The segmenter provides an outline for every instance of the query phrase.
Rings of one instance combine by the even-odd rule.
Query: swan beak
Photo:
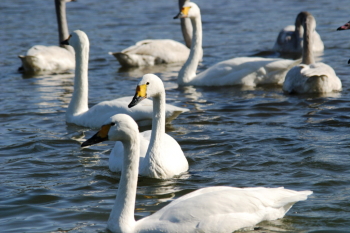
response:
[[[350,58],[348,61],[348,64],[350,64]]]
[[[338,28],[337,30],[345,30],[350,29],[350,20],[349,22]]]
[[[62,45],[69,45],[69,39],[71,38],[71,34],[68,38],[60,43]]]
[[[108,133],[111,126],[110,124],[106,125],[103,125],[99,131],[89,139],[85,141],[85,142],[81,144],[81,147],[84,147],[96,144],[101,142],[109,140],[108,139]]]
[[[189,6],[187,7],[182,7],[181,11],[173,18],[175,19],[180,18],[184,18],[188,17],[188,13],[190,8],[192,7]]]
[[[130,108],[136,105],[144,99],[147,98],[147,84],[142,84],[144,85],[138,85],[136,89],[136,92],[132,100],[128,106]]]

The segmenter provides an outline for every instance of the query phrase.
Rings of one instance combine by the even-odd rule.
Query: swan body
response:
[[[242,228],[251,227],[264,220],[274,220],[283,217],[295,202],[306,200],[308,195],[312,194],[312,191],[295,191],[282,188],[265,188],[261,187],[251,188],[240,188],[221,186],[203,188],[185,195],[173,201],[169,204],[153,214],[138,221],[134,220],[134,212],[136,197],[139,157],[139,135],[137,125],[129,116],[123,114],[119,114],[110,118],[99,132],[82,144],[82,147],[94,144],[106,140],[122,141],[124,148],[123,168],[116,199],[108,220],[108,228],[113,232],[180,232],[184,233],[199,232],[232,232]]]
[[[146,97],[153,97],[153,115],[152,130],[150,130],[140,133],[140,151],[139,174],[145,176],[161,179],[168,179],[187,171],[189,167],[188,163],[180,146],[175,139],[165,133],[165,114],[164,110],[165,102],[165,92],[163,84],[160,78],[152,74],[145,74],[141,80],[137,88],[137,90],[145,88],[144,92],[138,90],[130,103],[129,107],[133,107],[144,101]],[[109,159],[109,167],[111,171],[118,172],[122,171],[123,163],[124,148],[122,143],[117,142],[111,152]]]
[[[153,40],[143,40],[138,42],[134,45],[125,49],[120,52],[112,53],[110,54],[114,55],[121,65],[125,67],[152,66],[158,64],[167,63],[171,63],[184,62],[188,57],[190,50],[185,45],[173,40],[167,39],[155,39]]]
[[[283,91],[289,93],[324,93],[342,90],[342,84],[340,80],[336,75],[335,71],[328,65],[324,63],[314,61],[313,52],[312,48],[313,48],[313,33],[316,27],[316,23],[313,16],[307,12],[301,12],[297,18],[302,24],[304,29],[303,40],[304,46],[303,44],[302,63],[292,68],[286,75],[285,80],[283,84]]]
[[[285,53],[293,53],[297,54],[302,55],[303,41],[303,33],[304,29],[302,23],[297,16],[295,23],[295,25],[290,25],[281,30],[274,45],[273,50],[273,51]],[[315,52],[322,52],[324,49],[324,45],[322,40],[320,36],[315,29],[312,33],[313,41],[312,50]]]
[[[17,56],[22,60],[22,67],[19,68],[20,71],[36,73],[63,73],[68,72],[74,69],[75,67],[74,50],[70,46],[62,45],[62,47],[58,46],[53,46],[35,45],[27,51],[26,55],[21,55]],[[62,41],[68,38],[68,28],[66,18],[66,13],[65,8],[66,0],[55,0],[56,11],[59,33],[59,41]]]
[[[118,113],[124,113],[129,115],[142,126],[151,124],[153,112],[153,105],[151,100],[147,100],[140,105],[130,110],[127,105],[132,100],[133,96],[123,97],[109,101],[105,101],[95,105],[89,109],[88,104],[88,71],[89,49],[89,41],[87,36],[83,31],[77,30],[70,35],[69,43],[75,48],[76,64],[74,83],[74,92],[70,103],[66,112],[66,122],[92,128],[98,128],[110,117]],[[171,105],[166,105],[166,121],[169,122],[176,118],[179,114],[189,110]],[[67,39],[64,43],[68,43]]]
[[[196,72],[200,58],[202,43],[202,27],[200,11],[199,7],[194,2],[186,2],[179,15],[181,17],[187,17],[191,19],[193,30],[192,45],[190,54],[187,61],[179,72],[178,77],[178,85],[212,86],[241,85],[254,86],[261,84],[275,84],[282,85],[287,71],[298,63],[299,61],[269,58],[251,57],[238,57],[218,63],[201,73],[196,74]]]

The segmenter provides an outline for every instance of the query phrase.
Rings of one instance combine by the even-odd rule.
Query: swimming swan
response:
[[[303,31],[304,33],[303,23],[301,22],[299,17],[297,17],[295,23],[295,25],[290,25],[281,30],[274,45],[273,50],[273,51],[285,53],[293,53],[297,54],[301,56],[302,55],[303,41]],[[322,52],[324,49],[324,45],[322,40],[320,36],[315,29],[312,34],[313,39],[314,43],[313,42],[312,48],[314,52]]]
[[[104,125],[100,131],[81,145],[82,147],[97,143],[106,140],[117,141],[121,141],[125,149],[124,154],[123,167],[116,198],[114,205],[108,220],[108,228],[113,232],[180,232],[184,233],[197,232],[232,232],[239,229],[253,226],[262,221],[267,220],[274,220],[283,217],[295,202],[306,200],[308,195],[312,194],[312,191],[295,191],[282,188],[265,188],[261,187],[251,188],[239,188],[223,186],[209,187],[200,189],[185,195],[173,201],[153,214],[135,222],[134,214],[138,176],[139,154],[139,145],[140,137],[137,125],[129,116],[123,114],[119,114],[114,116]]]
[[[130,102],[129,107],[132,108],[146,98],[153,97],[153,113],[152,130],[150,130],[140,133],[140,156],[139,175],[162,179],[168,179],[187,171],[189,167],[188,163],[180,146],[174,138],[165,133],[165,103],[166,96],[163,83],[160,78],[152,74],[145,74],[137,87],[135,95],[132,101]],[[122,171],[124,149],[122,143],[117,142],[110,154],[109,161],[109,167],[111,171],[118,172]]]
[[[313,33],[316,27],[316,22],[314,18],[310,13],[306,12],[302,12],[298,14],[297,20],[301,22],[304,28],[303,41],[304,45],[303,46],[302,63],[294,67],[287,73],[283,86],[283,91],[289,93],[325,93],[335,91],[342,91],[342,84],[340,80],[336,75],[335,71],[330,66],[320,62],[315,63],[313,53]]]
[[[152,101],[148,100],[142,104],[130,110],[127,105],[132,100],[133,96],[124,97],[108,101],[104,101],[95,105],[89,109],[88,104],[88,71],[89,49],[89,41],[87,36],[83,31],[75,30],[68,39],[63,42],[66,44],[71,44],[75,51],[76,65],[74,83],[74,92],[66,113],[66,122],[92,128],[99,128],[110,117],[118,113],[124,113],[129,115],[142,126],[151,124],[153,112]],[[171,105],[166,105],[166,114],[167,122],[171,121],[183,112],[188,111],[188,109],[178,107]]]
[[[197,75],[196,72],[201,55],[202,41],[202,27],[200,9],[194,2],[186,2],[181,11],[175,18],[181,17],[190,18],[193,26],[193,33],[191,51],[188,59],[179,72],[178,77],[178,85],[210,86],[241,85],[254,86],[261,84],[275,84],[282,85],[286,73],[290,68],[299,63],[299,61],[271,58],[249,57],[240,57],[220,62]]]
[[[35,45],[28,50],[25,56],[21,55],[17,56],[22,60],[22,67],[19,68],[19,71],[29,72],[36,73],[64,73],[71,70],[75,69],[74,51],[72,47],[67,45],[53,46]],[[66,18],[66,2],[71,0],[55,0],[55,5],[57,18],[59,37],[59,43],[67,38],[69,34],[68,29]]]
[[[138,42],[134,45],[125,49],[120,52],[109,53],[117,58],[121,66],[127,67],[150,66],[157,65],[155,64],[170,63],[185,62],[187,59],[190,52],[190,49],[183,44],[173,40],[167,39],[150,39],[144,40]],[[186,45],[190,47],[191,41],[192,30],[191,26],[187,21],[181,22],[181,26],[184,38]],[[186,0],[179,0],[179,6],[182,6]]]

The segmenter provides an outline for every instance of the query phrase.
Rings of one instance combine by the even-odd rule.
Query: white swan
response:
[[[295,23],[295,25],[290,25],[281,30],[274,45],[273,50],[274,51],[278,52],[291,53],[295,53],[300,55],[301,56],[302,55],[303,41],[303,31],[304,33],[303,23],[299,20],[301,19],[298,14]],[[320,36],[315,29],[312,34],[313,39],[314,43],[313,42],[312,48],[314,52],[322,52],[324,49],[324,45],[322,40]]]
[[[188,59],[178,74],[178,84],[183,85],[212,86],[237,85],[255,86],[261,84],[275,84],[282,85],[286,73],[291,67],[300,62],[291,60],[266,58],[254,57],[240,57],[220,62],[197,75],[196,72],[200,58],[202,45],[202,27],[200,9],[194,2],[186,2],[179,15],[175,17],[187,17],[191,19],[193,29],[193,33],[191,51]]]
[[[341,91],[342,87],[342,84],[332,67],[320,62],[315,63],[313,53],[313,33],[316,27],[316,23],[314,17],[310,13],[306,12],[302,12],[298,15],[298,19],[302,24],[304,28],[303,41],[303,49],[302,60],[301,64],[294,67],[287,73],[283,86],[283,91],[289,93],[325,93],[335,91]]]
[[[139,175],[162,179],[168,179],[187,171],[189,166],[187,161],[181,148],[177,141],[169,135],[165,133],[165,106],[166,100],[164,85],[160,78],[152,74],[145,74],[137,87],[135,95],[129,106],[131,108],[140,103],[140,101],[153,96],[153,115],[152,130],[150,130],[140,133],[140,156]],[[109,167],[111,171],[118,172],[122,171],[124,149],[122,143],[117,142],[110,154],[109,161]]]
[[[168,63],[172,63],[185,62],[187,59],[190,52],[190,49],[183,44],[173,40],[167,39],[150,39],[144,40],[138,42],[134,45],[125,49],[120,52],[109,53],[117,58],[121,66],[128,67],[148,66],[152,66],[157,64]],[[187,46],[191,46],[191,42],[192,29],[190,24],[186,21],[182,21],[181,26],[185,42]],[[179,6],[182,6],[186,0],[179,0]]]
[[[239,229],[253,226],[264,220],[274,220],[283,217],[288,210],[298,201],[306,200],[308,195],[312,194],[312,191],[295,191],[282,188],[265,188],[261,187],[251,188],[240,188],[221,186],[203,188],[185,195],[175,200],[155,213],[138,221],[134,220],[134,213],[138,176],[139,154],[139,136],[137,125],[129,116],[123,114],[119,114],[112,117],[102,128],[99,132],[82,144],[82,147],[97,143],[104,140],[121,141],[125,149],[124,154],[123,167],[116,199],[108,221],[108,228],[114,232],[179,232],[183,233],[196,232],[232,232]]]
[[[75,68],[74,51],[71,47],[66,45],[54,46],[35,45],[28,50],[25,56],[21,55],[17,56],[22,60],[22,67],[19,68],[20,71],[36,73],[64,73],[72,70]],[[57,19],[59,35],[59,43],[67,38],[69,34],[68,29],[66,18],[66,2],[72,0],[55,0],[55,3]]]
[[[127,105],[132,100],[133,96],[123,97],[109,101],[105,101],[95,105],[89,109],[88,104],[88,71],[89,49],[89,41],[87,36],[83,31],[77,30],[71,34],[70,38],[65,41],[66,44],[70,43],[75,50],[76,64],[74,83],[74,92],[66,113],[66,122],[88,127],[95,128],[99,128],[109,117],[118,113],[124,113],[129,115],[141,125],[150,125],[152,121],[153,109],[151,100],[148,100],[140,105],[130,110]],[[178,116],[182,112],[188,111],[188,109],[178,107],[171,105],[166,105],[166,114],[167,122],[169,122]]]

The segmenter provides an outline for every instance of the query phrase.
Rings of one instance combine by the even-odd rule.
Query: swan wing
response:
[[[159,231],[194,232],[218,232],[218,228],[222,232],[232,232],[239,229],[255,225],[264,220],[272,220],[282,218],[295,202],[306,200],[308,195],[312,193],[311,191],[295,191],[282,188],[244,188],[222,187],[210,187],[197,190],[179,198],[152,215],[137,222],[137,228],[148,229],[154,229]]]

